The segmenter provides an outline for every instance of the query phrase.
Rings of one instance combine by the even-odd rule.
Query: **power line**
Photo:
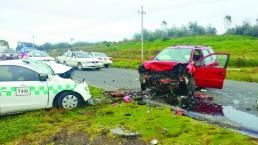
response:
[[[144,34],[143,25],[143,15],[147,13],[145,11],[144,13],[143,6],[141,6],[141,10],[138,10],[138,13],[141,14],[141,38],[142,44],[141,57],[142,61],[144,61],[144,57],[143,53],[144,47],[144,38],[143,34],[144,36],[143,32]]]

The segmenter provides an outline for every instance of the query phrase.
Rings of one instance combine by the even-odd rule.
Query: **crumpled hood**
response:
[[[65,73],[71,70],[72,68],[72,67],[61,64],[59,64],[55,62],[44,62],[47,64],[51,67],[55,74],[60,74]]]
[[[147,61],[143,63],[144,68],[149,71],[157,71],[155,72],[169,71],[173,69],[173,67],[177,65],[178,64],[180,63],[176,62],[162,61],[161,61]]]

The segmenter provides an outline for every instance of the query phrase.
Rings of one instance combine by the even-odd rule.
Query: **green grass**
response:
[[[134,103],[128,104],[122,103],[116,106],[112,106],[109,104],[104,103],[99,105],[83,107],[84,108],[77,109],[70,111],[51,109],[47,111],[42,110],[13,115],[1,116],[0,125],[0,144],[38,144],[43,142],[53,144],[55,140],[50,140],[54,136],[67,131],[68,137],[77,132],[80,132],[86,135],[90,140],[94,140],[97,136],[105,134],[106,138],[113,141],[119,138],[111,134],[108,130],[118,126],[123,127],[129,130],[135,131],[141,134],[141,138],[144,142],[149,143],[151,139],[156,138],[160,141],[160,144],[221,144],[225,145],[240,144],[246,145],[253,144],[258,144],[257,140],[227,129],[197,121],[187,117],[178,116],[171,112],[169,108],[161,107],[156,107],[140,106]],[[98,98],[107,98],[102,94],[102,90],[91,87],[90,90],[95,99]],[[164,128],[169,131],[164,131]]]

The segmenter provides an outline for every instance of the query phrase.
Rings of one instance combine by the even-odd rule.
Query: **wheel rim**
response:
[[[80,70],[82,70],[82,65],[80,63],[78,66],[79,71]]]
[[[62,104],[63,108],[68,109],[72,109],[78,106],[78,98],[76,96],[72,95],[68,95],[64,97],[62,101]]]

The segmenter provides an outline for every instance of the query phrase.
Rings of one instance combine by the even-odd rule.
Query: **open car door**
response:
[[[223,87],[225,76],[226,78],[226,69],[229,61],[230,55],[226,53],[213,53],[215,54],[211,54],[199,60],[195,63],[195,67],[194,78],[196,82],[196,86],[206,88],[213,88],[220,89]]]

